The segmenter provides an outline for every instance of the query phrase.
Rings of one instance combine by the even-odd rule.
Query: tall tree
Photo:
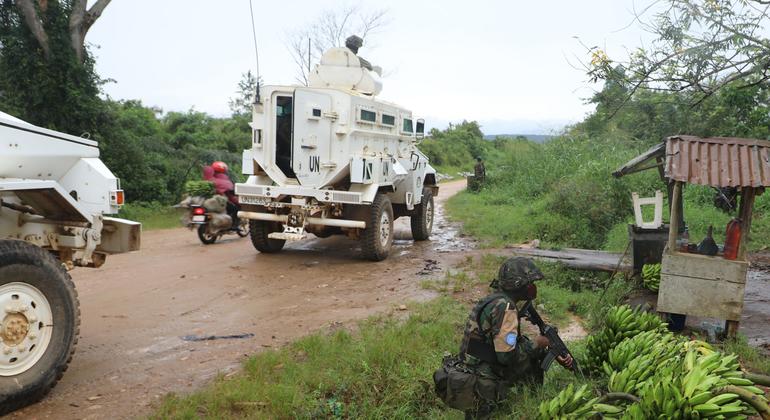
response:
[[[238,84],[238,90],[235,97],[230,98],[228,105],[234,115],[250,115],[255,98],[257,86],[257,78],[249,71],[245,72]]]
[[[687,92],[691,105],[696,105],[725,87],[749,88],[760,85],[766,85],[770,79],[770,40],[765,29],[770,25],[770,0],[661,0],[653,2],[634,17],[636,22],[656,38],[651,45],[638,47],[625,58],[614,59],[598,47],[589,48],[590,60],[586,65],[587,72],[592,81],[602,80],[615,82],[624,87],[627,93],[623,106],[637,91],[646,90],[665,92]]]
[[[79,135],[85,133],[96,134],[104,108],[99,97],[100,87],[103,82],[94,71],[94,63],[85,45],[86,34],[108,5],[111,0],[98,0],[88,9],[86,0],[0,0],[0,108],[35,124]]]
[[[37,41],[47,59],[51,57],[51,48],[48,33],[50,26],[50,15],[48,15],[49,3],[57,3],[69,17],[69,23],[68,28],[70,36],[70,45],[75,54],[78,61],[82,63],[84,61],[85,39],[87,33],[91,27],[102,14],[104,10],[112,0],[97,0],[91,8],[87,8],[87,0],[66,0],[62,1],[52,0],[15,0],[16,6],[23,17],[24,22]],[[15,3],[12,0],[5,3]]]
[[[368,11],[359,6],[348,6],[338,9],[331,9],[323,11],[314,21],[289,33],[286,44],[295,63],[297,72],[296,78],[297,82],[307,86],[309,82],[309,76],[312,69],[312,64],[317,62],[325,51],[330,48],[343,46],[346,38],[351,35],[359,35],[365,42],[373,35],[387,26],[387,10],[383,9]]]

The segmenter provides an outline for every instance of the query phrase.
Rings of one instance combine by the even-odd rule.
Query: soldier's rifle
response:
[[[571,356],[573,361],[572,370],[575,374],[582,373],[579,368],[577,361],[559,335],[556,327],[545,323],[535,308],[532,300],[529,300],[520,311],[520,316],[528,318],[534,324],[538,326],[541,335],[546,337],[549,340],[548,353],[541,364],[541,368],[545,371],[549,369],[553,361],[558,357],[563,357]]]

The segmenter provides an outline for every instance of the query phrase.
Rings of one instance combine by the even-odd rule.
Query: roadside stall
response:
[[[748,267],[747,252],[755,197],[761,194],[770,183],[770,141],[735,138],[702,138],[691,136],[672,136],[620,168],[613,175],[618,177],[648,169],[657,168],[668,187],[669,226],[662,225],[652,231],[660,238],[661,228],[669,233],[661,256],[661,275],[657,301],[657,310],[664,313],[699,316],[726,320],[726,333],[732,337],[737,332],[742,311]],[[740,196],[738,212],[727,226],[724,246],[699,246],[689,243],[684,226],[682,190],[686,183],[709,186],[719,190],[732,189]]]

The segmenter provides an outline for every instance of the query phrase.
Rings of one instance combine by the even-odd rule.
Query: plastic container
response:
[[[734,260],[737,258],[742,235],[742,220],[735,218],[728,223],[726,230],[726,236],[724,248],[724,258],[730,260]]]

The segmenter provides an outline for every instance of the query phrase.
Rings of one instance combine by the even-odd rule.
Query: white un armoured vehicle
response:
[[[98,267],[103,264],[107,255],[136,250],[139,246],[141,226],[137,223],[102,216],[116,213],[123,201],[123,193],[116,178],[99,158],[97,142],[37,127],[0,112],[0,415],[42,398],[61,377],[71,359],[78,338],[80,310],[76,290],[67,271],[77,266]]]
[[[393,222],[397,217],[410,216],[412,236],[416,240],[427,240],[431,232],[433,217],[433,198],[437,193],[436,172],[416,146],[424,134],[424,122],[413,117],[411,111],[375,98],[382,86],[372,67],[347,48],[332,48],[325,53],[311,74],[309,86],[264,86],[253,110],[253,146],[243,153],[244,174],[250,175],[246,183],[237,184],[235,190],[242,206],[239,216],[250,219],[251,239],[257,250],[268,253],[281,251],[286,240],[303,239],[308,231],[320,238],[341,233],[360,240],[365,258],[377,261],[387,258],[393,239]]]

